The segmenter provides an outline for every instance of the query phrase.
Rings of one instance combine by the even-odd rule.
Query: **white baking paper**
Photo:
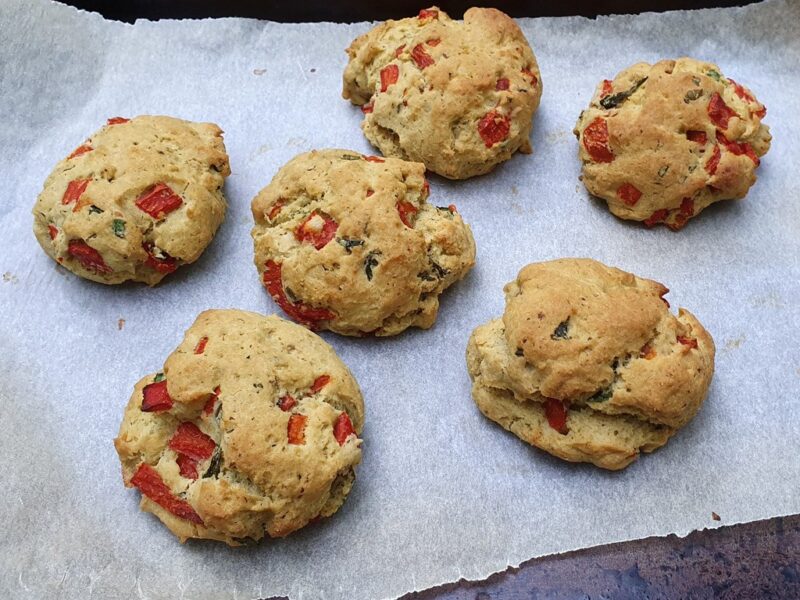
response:
[[[284,24],[242,19],[118,23],[43,0],[3,0],[0,11],[0,147],[5,158],[0,201],[0,490],[0,595],[4,598],[246,598],[286,595],[293,599],[387,598],[462,578],[478,579],[536,556],[623,540],[714,527],[713,510],[728,524],[800,512],[800,355],[797,342],[800,325],[800,207],[796,172],[800,153],[800,3],[776,0],[741,8],[602,18],[520,19],[541,66],[545,92],[534,125],[532,156],[519,155],[486,176],[458,183],[431,176],[432,203],[457,206],[474,231],[479,254],[474,272],[444,295],[436,327],[382,340],[324,335],[354,372],[363,390],[367,409],[363,462],[353,491],[338,515],[289,537],[235,550],[210,541],[180,544],[153,516],[138,512],[138,492],[124,488],[112,442],[133,385],[142,374],[157,371],[200,311],[218,306],[272,313],[278,310],[260,285],[252,259],[250,200],[293,155],[314,148],[339,147],[372,153],[359,128],[362,113],[339,97],[347,44],[372,24]],[[697,417],[665,447],[617,474],[560,461],[526,445],[480,415],[472,401],[463,352],[472,328],[503,312],[502,288],[526,262],[585,255],[665,283],[672,307],[688,307],[707,326],[718,344],[717,368],[708,399]],[[225,187],[230,209],[216,239],[197,263],[181,269],[153,290],[137,284],[109,287],[85,281],[61,269],[40,250],[31,231],[33,203],[53,165],[110,117],[161,114],[217,123],[224,129],[233,172]],[[749,86],[766,105],[774,143],[746,200],[713,206],[678,233],[622,222],[584,191],[572,128],[597,83],[632,63],[684,55],[717,62],[724,73]]]

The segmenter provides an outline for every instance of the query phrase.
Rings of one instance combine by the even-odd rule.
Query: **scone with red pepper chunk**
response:
[[[743,198],[756,180],[755,171],[770,145],[769,127],[761,123],[767,110],[747,88],[724,76],[715,64],[687,58],[675,60],[664,60],[654,64],[638,63],[622,71],[613,80],[604,80],[597,88],[588,109],[582,112],[575,129],[579,142],[579,155],[583,163],[582,179],[590,193],[605,200],[612,214],[624,219],[642,221],[649,227],[661,222],[674,230],[682,228],[687,221],[712,203],[722,200]]]
[[[385,155],[421,162],[430,170],[450,179],[462,179],[486,173],[518,151],[531,153],[529,137],[534,113],[538,106],[542,90],[541,78],[535,57],[524,35],[514,21],[504,13],[492,8],[469,8],[461,21],[451,19],[436,7],[421,10],[417,17],[385,22],[353,41],[347,52],[349,59],[343,78],[343,97],[360,106],[364,116],[362,129],[369,141]]]
[[[441,292],[468,273],[475,260],[475,244],[470,230],[453,205],[439,208],[428,203],[429,189],[423,164],[394,159],[365,156],[346,150],[322,150],[301,154],[286,164],[253,200],[255,262],[267,292],[290,318],[313,329],[326,329],[345,335],[392,336],[412,326],[429,329],[436,320]]]
[[[195,123],[165,116],[140,116],[132,119],[114,118],[59,163],[47,179],[34,207],[34,233],[45,252],[60,264],[81,277],[105,284],[116,284],[131,280],[154,285],[180,266],[196,261],[212,240],[225,215],[226,203],[223,191],[224,178],[231,173],[220,128],[211,123]]]
[[[124,485],[140,489],[142,510],[155,514],[182,542],[189,538],[216,539],[235,546],[267,536],[283,537],[319,518],[333,515],[343,503],[355,480],[354,468],[359,462],[364,409],[360,389],[350,372],[327,343],[307,329],[280,319],[237,310],[209,310],[199,315],[176,350],[167,358],[162,372],[139,380],[128,403],[115,445],[121,461]]]
[[[673,433],[694,417],[705,398],[713,374],[715,349],[711,336],[691,313],[680,308],[676,317],[663,297],[669,290],[662,285],[588,259],[563,259],[526,265],[515,280],[505,286],[506,308],[502,317],[475,328],[467,345],[467,366],[473,382],[472,396],[483,414],[528,443],[570,462],[589,462],[606,469],[623,469],[643,452],[650,452],[665,444]]]

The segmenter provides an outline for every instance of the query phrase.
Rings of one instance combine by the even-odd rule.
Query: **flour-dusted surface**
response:
[[[346,45],[371,25],[282,25],[252,20],[116,23],[42,0],[6,0],[0,7],[0,142],[7,158],[0,212],[0,418],[1,488],[0,589],[4,597],[243,598],[286,594],[293,598],[384,598],[464,577],[476,579],[539,555],[621,540],[712,527],[711,510],[726,524],[800,512],[800,417],[795,409],[800,391],[800,240],[800,211],[796,182],[800,121],[800,4],[777,0],[744,8],[623,17],[520,20],[541,65],[545,93],[534,123],[534,155],[516,156],[486,177],[455,183],[431,177],[431,202],[456,205],[475,233],[479,256],[474,271],[444,295],[438,322],[430,331],[411,331],[392,339],[351,339],[325,334],[362,385],[366,406],[364,457],[353,492],[336,516],[287,538],[236,550],[212,543],[179,544],[154,517],[138,512],[138,493],[124,489],[112,443],[133,385],[143,374],[156,371],[200,311],[214,307],[276,312],[252,266],[250,200],[291,156],[312,148],[343,147],[372,152],[358,128],[363,114],[339,97]],[[526,262],[584,255],[667,284],[671,305],[690,308],[714,336],[718,346],[717,369],[708,400],[697,417],[665,447],[618,474],[561,462],[529,447],[481,416],[472,401],[463,353],[471,328],[503,313],[502,287]],[[225,185],[230,208],[217,237],[200,259],[152,290],[136,284],[110,288],[81,280],[53,264],[34,240],[30,210],[51,167],[109,117],[147,113],[216,122],[225,130],[233,174]],[[758,172],[759,180],[744,201],[713,206],[676,234],[662,228],[649,230],[614,219],[601,202],[590,200],[578,179],[580,168],[572,128],[597,83],[634,62],[685,55],[713,61],[767,104],[774,143]]]

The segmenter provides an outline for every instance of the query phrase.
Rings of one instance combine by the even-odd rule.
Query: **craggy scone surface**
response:
[[[674,316],[662,296],[669,291],[662,285],[588,259],[565,259],[528,265],[505,287],[506,307],[503,317],[475,328],[467,347],[468,370],[473,380],[473,397],[482,413],[527,442],[565,460],[588,462],[607,469],[622,469],[644,452],[649,452],[666,443],[670,436],[696,414],[706,395],[713,374],[715,349],[712,338],[692,314],[682,309]]]
[[[195,261],[212,240],[225,215],[226,203],[222,190],[225,177],[231,174],[220,127],[209,123],[195,123],[164,116],[140,116],[132,119],[114,118],[58,164],[47,179],[34,207],[34,233],[46,254],[77,275],[100,283],[114,284],[132,280],[154,285],[181,265]]]
[[[364,114],[362,128],[369,141],[385,155],[424,163],[427,168],[445,177],[459,179],[487,173],[518,150],[527,153],[531,151],[529,139],[532,117],[539,104],[542,88],[538,65],[529,44],[515,22],[501,11],[489,8],[472,8],[466,11],[463,21],[453,20],[437,8],[421,10],[418,17],[386,21],[355,40],[347,50],[349,61],[343,76],[343,97],[362,107]]]
[[[715,64],[687,58],[675,60],[664,60],[654,64],[638,63],[620,72],[613,81],[605,80],[597,88],[588,109],[582,112],[575,129],[579,142],[579,155],[583,163],[582,179],[590,193],[606,200],[611,212],[621,218],[642,221],[649,226],[661,223],[678,230],[690,219],[712,203],[722,200],[743,198],[756,179],[755,170],[770,144],[769,128],[761,122],[767,110],[747,88],[724,76]]]
[[[475,262],[475,246],[472,234],[454,207],[437,207],[428,203],[429,187],[425,179],[424,165],[391,158],[366,157],[348,150],[321,150],[299,155],[286,164],[253,200],[255,262],[264,284],[271,296],[291,318],[313,329],[328,329],[344,335],[394,335],[411,326],[429,328],[435,321],[442,291],[465,275]]]
[[[142,493],[141,508],[156,515],[182,542],[189,538],[217,539],[235,546],[268,536],[285,536],[320,516],[330,516],[342,505],[354,481],[354,469],[361,457],[359,433],[362,428],[364,411],[361,393],[354,378],[329,345],[307,329],[280,319],[237,310],[210,310],[200,314],[177,349],[166,360],[162,373],[146,376],[137,383],[126,409],[115,445],[121,461],[124,485],[138,487]]]

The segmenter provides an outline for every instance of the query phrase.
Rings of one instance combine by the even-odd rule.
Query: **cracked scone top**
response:
[[[681,229],[688,220],[713,203],[722,200],[743,198],[756,179],[755,170],[770,144],[769,128],[761,122],[767,110],[747,88],[722,75],[715,64],[687,58],[650,63],[638,63],[620,72],[613,81],[605,80],[597,88],[588,109],[582,112],[574,131],[579,139],[579,155],[583,163],[582,179],[590,193],[605,200],[613,214],[624,219],[643,221],[648,227],[662,222],[672,229]]]
[[[217,539],[235,546],[264,537],[286,536],[318,517],[329,517],[342,505],[355,479],[354,467],[359,463],[364,408],[361,393],[354,378],[329,345],[312,332],[274,316],[269,317],[238,310],[210,310],[200,314],[177,349],[165,361],[163,372],[145,377],[137,383],[126,409],[115,446],[121,460],[124,485],[138,487],[142,494],[140,508],[156,515],[182,542],[189,538]]]
[[[288,316],[313,329],[327,329],[345,335],[394,335],[412,326],[430,328],[436,320],[441,292],[464,276],[475,263],[475,246],[471,231],[453,206],[437,207],[426,202],[429,194],[424,165],[391,158],[366,157],[348,150],[323,150],[302,154],[289,161],[253,200],[255,263],[267,291]]]
[[[164,116],[140,116],[132,119],[114,118],[57,165],[47,179],[34,207],[34,233],[45,252],[60,264],[81,277],[105,284],[115,284],[130,280],[154,285],[181,265],[195,261],[212,240],[225,215],[226,203],[222,188],[230,169],[221,131],[215,124],[190,122]]]
[[[664,445],[672,434],[694,417],[706,395],[713,374],[715,349],[712,338],[692,314],[682,309],[674,316],[662,296],[669,291],[662,285],[588,259],[564,259],[528,265],[505,287],[506,305],[504,315],[475,329],[467,345],[467,366],[473,382],[472,396],[483,414],[527,442],[567,461],[590,462],[606,469],[622,469],[643,453]]]
[[[540,74],[534,54],[517,24],[504,13],[492,8],[469,8],[461,21],[451,19],[436,7],[421,10],[418,17],[384,22],[356,39],[347,50],[349,61],[343,76],[343,97],[360,106],[364,114],[362,129],[369,141],[385,155],[424,163],[428,169],[450,179],[462,179],[486,173],[518,151],[531,153],[529,137],[534,113],[538,106],[542,90]]]

